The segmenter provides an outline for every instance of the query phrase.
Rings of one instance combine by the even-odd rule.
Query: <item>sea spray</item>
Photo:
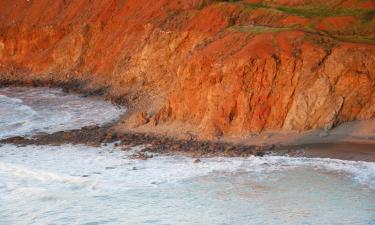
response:
[[[19,136],[32,135],[41,132],[53,133],[54,132],[80,128],[84,126],[95,125],[103,125],[119,118],[122,113],[125,112],[125,108],[117,107],[108,102],[96,98],[90,97],[85,98],[77,95],[67,94],[59,89],[35,88],[9,87],[9,88],[0,88],[0,139],[15,136]]]

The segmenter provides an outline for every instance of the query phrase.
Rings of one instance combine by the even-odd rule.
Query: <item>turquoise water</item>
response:
[[[45,146],[32,146],[19,147],[12,145],[1,145],[0,150],[0,225],[49,224],[205,224],[326,224],[375,225],[375,163],[346,161],[330,159],[311,159],[274,156],[242,158],[217,158],[201,159],[202,163],[193,163],[194,159],[186,157],[157,155],[151,159],[144,161],[128,157],[144,147],[139,146],[125,152],[111,145],[96,148],[81,145]],[[68,128],[110,121],[118,117],[122,110],[96,99],[81,98],[77,96],[65,95],[60,91],[44,89],[7,89],[0,91],[0,122],[4,125],[0,130],[0,138],[15,135],[31,135],[39,131],[51,132]],[[93,113],[85,113],[88,109],[92,109]],[[61,116],[56,119],[56,113]]]

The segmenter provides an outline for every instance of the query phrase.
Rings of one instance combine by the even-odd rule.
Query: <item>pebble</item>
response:
[[[258,151],[254,154],[259,157],[263,157],[265,154],[265,152],[263,151]]]

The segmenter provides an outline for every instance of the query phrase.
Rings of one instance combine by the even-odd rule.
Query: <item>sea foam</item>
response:
[[[51,133],[64,130],[75,129],[90,125],[102,125],[118,118],[125,110],[124,108],[115,106],[108,102],[96,98],[90,97],[84,98],[77,95],[67,94],[58,89],[36,88],[29,88],[14,87],[10,88],[4,88],[0,89],[0,139],[15,136],[19,136],[32,135],[41,132]]]

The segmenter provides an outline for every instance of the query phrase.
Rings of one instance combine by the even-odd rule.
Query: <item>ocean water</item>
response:
[[[95,148],[83,146],[30,146],[18,148],[10,144],[0,147],[0,224],[359,224],[374,224],[375,220],[375,163],[341,161],[337,160],[280,157],[218,158],[202,159],[201,163],[193,163],[193,159],[184,157],[157,156],[146,161],[129,159],[130,152],[125,152],[110,146]]]
[[[5,138],[15,136],[25,136],[34,134],[40,132],[52,133],[58,131],[81,128],[81,127],[91,125],[100,125],[111,122],[119,117],[126,109],[117,107],[108,102],[91,97],[83,98],[77,95],[67,94],[58,89],[38,88],[12,87],[10,88],[4,88],[0,89],[0,138]]]
[[[129,151],[123,151],[111,145],[96,147],[77,145],[49,146],[29,146],[19,147],[9,144],[0,146],[0,225],[47,224],[181,224],[268,224],[322,224],[375,225],[375,163],[347,161],[328,159],[295,158],[275,156],[240,158],[203,158],[201,163],[194,163],[194,159],[188,157],[157,155],[146,161],[131,158],[130,156],[144,147],[138,146]],[[29,127],[37,127],[37,130],[16,127],[14,131],[10,129],[2,129],[3,136],[16,135],[31,135],[41,129],[47,132],[111,120],[119,116],[118,109],[109,104],[96,99],[90,99],[90,106],[86,106],[88,99],[69,95],[74,104],[67,99],[52,107],[50,103],[67,96],[57,90],[39,89],[24,90],[22,93],[8,88],[6,94],[1,92],[6,103],[0,102],[0,121],[10,125],[13,119],[27,121]],[[43,112],[45,125],[41,128],[28,113],[22,114],[24,106],[30,112]],[[61,115],[73,114],[70,119],[62,123],[56,121],[55,113],[49,111],[50,106],[53,111],[57,107]],[[95,113],[82,115],[90,107],[106,119],[99,120]],[[10,116],[7,109],[21,116]],[[70,105],[83,106],[71,110]],[[13,99],[18,104],[9,104]],[[68,121],[81,121],[73,124]]]

